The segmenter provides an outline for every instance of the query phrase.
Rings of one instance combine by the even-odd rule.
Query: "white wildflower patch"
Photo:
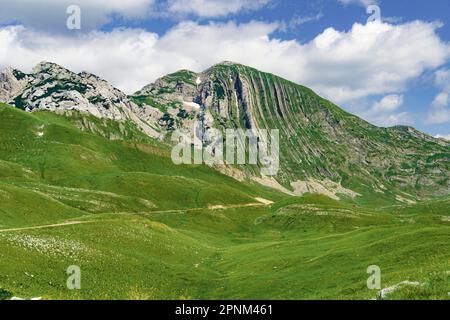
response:
[[[357,219],[367,215],[367,214],[342,208],[333,208],[323,207],[312,204],[295,204],[279,209],[277,212],[278,215],[305,215],[328,216],[332,216],[350,218]]]
[[[419,282],[403,281],[399,283],[389,287],[385,288],[378,292],[377,296],[379,299],[383,299],[387,298],[387,296],[404,287],[409,286],[421,286],[425,285]]]
[[[91,250],[83,244],[75,240],[59,239],[55,237],[47,237],[47,238],[21,234],[15,234],[12,233],[8,234],[0,234],[0,238],[8,243],[8,244],[22,248],[28,251],[32,251],[49,256],[56,256],[71,259],[76,259],[80,258],[81,254],[89,252]]]

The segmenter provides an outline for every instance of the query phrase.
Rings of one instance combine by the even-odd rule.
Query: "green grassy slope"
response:
[[[389,206],[376,210],[314,195],[292,198],[249,182],[238,182],[204,166],[176,166],[172,164],[166,147],[141,135],[131,127],[124,131],[109,122],[97,123],[95,127],[81,124],[100,120],[75,114],[66,118],[47,112],[28,113],[0,104],[0,299],[15,296],[26,298],[39,297],[46,299],[209,299],[213,298],[310,299],[367,299],[376,297],[377,292],[366,288],[367,267],[375,263],[382,269],[382,286],[387,287],[405,280],[418,281],[422,286],[402,289],[392,294],[391,298],[431,299],[448,299],[450,262],[448,198],[406,206]],[[82,290],[69,291],[66,287],[66,269],[71,265],[80,265],[82,274]],[[274,201],[272,205],[257,204],[256,196]],[[111,134],[119,140],[110,140]]]
[[[289,214],[273,212],[270,208],[240,208],[223,210],[129,215],[107,214],[78,218],[83,224],[34,230],[0,232],[1,272],[0,283],[3,288],[17,296],[30,297],[85,299],[113,298],[118,299],[230,299],[368,299],[376,297],[377,292],[366,288],[366,268],[375,263],[382,269],[382,286],[387,287],[406,280],[419,281],[423,286],[416,288],[407,288],[395,293],[395,298],[430,299],[447,299],[448,295],[450,258],[448,241],[449,223],[424,212],[422,218],[416,218],[414,223],[404,217],[396,217],[389,214],[379,215],[354,209],[352,213],[319,206],[318,212],[313,204],[307,209],[291,208]],[[82,273],[82,290],[70,291],[65,288],[65,269],[72,264],[81,266]],[[318,215],[320,211],[326,211],[328,215]]]
[[[100,135],[78,129],[75,124],[79,118],[65,118],[49,112],[40,112],[31,114],[3,105],[0,109],[0,118],[2,122],[0,129],[0,159],[2,182],[12,185],[19,185],[22,189],[36,191],[35,194],[54,198],[55,202],[94,212],[129,211],[133,212],[169,209],[206,207],[221,204],[242,204],[255,202],[254,194],[267,193],[268,197],[280,197],[274,192],[257,186],[240,183],[205,166],[177,166],[172,163],[168,148],[136,132],[134,138],[124,137],[120,140],[111,141]],[[88,116],[90,122],[99,120]]]

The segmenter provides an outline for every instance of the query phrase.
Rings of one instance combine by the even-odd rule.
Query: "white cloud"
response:
[[[373,109],[375,111],[380,112],[389,111],[393,111],[403,105],[403,99],[404,101],[403,95],[400,95],[393,94],[386,96],[379,101],[374,104]]]
[[[412,125],[414,122],[412,116],[407,112],[400,112],[398,113],[391,113],[383,114],[367,115],[362,117],[366,119],[366,120],[378,126],[385,127],[389,127],[397,125]]]
[[[379,2],[378,0],[338,0],[341,4],[345,5],[349,5],[353,4],[362,6],[367,7],[367,6],[375,4],[375,5],[380,3]]]
[[[66,21],[69,16],[66,9],[71,5],[78,5],[81,10],[81,31],[87,32],[109,23],[112,19],[117,17],[136,20],[151,17],[158,17],[191,16],[207,18],[223,17],[245,11],[256,10],[270,4],[273,0],[125,0],[48,0],[44,1],[30,0],[0,0],[0,24],[19,24],[36,29],[61,33],[69,32],[66,28]]]
[[[432,104],[433,107],[437,108],[442,107],[446,107],[449,103],[449,94],[445,92],[442,92],[436,96]]]
[[[442,89],[446,92],[450,92],[450,69],[441,69],[435,72],[435,81],[438,86],[442,87]]]
[[[296,15],[290,20],[287,22],[282,22],[280,26],[280,30],[282,31],[286,31],[295,29],[303,25],[304,24],[316,21],[318,21],[324,17],[323,13],[321,12],[320,12],[315,15],[304,16]]]
[[[69,6],[75,4],[79,6],[81,10],[81,24],[82,30],[89,31],[108,22],[113,13],[125,18],[134,18],[147,16],[152,10],[155,0],[75,0],[48,0],[44,1],[28,0],[1,0],[0,23],[6,24],[13,22],[37,29],[49,30],[62,32],[66,31],[66,21],[69,16],[66,11]]]
[[[372,95],[387,95],[393,92],[402,93],[407,87],[409,82],[417,78],[425,71],[441,66],[449,56],[449,47],[436,34],[436,24],[417,21],[394,26],[384,23],[355,24],[350,31],[342,32],[329,28],[308,43],[276,39],[269,36],[280,26],[273,23],[253,22],[238,24],[233,22],[202,25],[192,22],[184,22],[177,25],[161,37],[154,33],[138,29],[117,29],[111,32],[93,31],[75,36],[55,35],[19,26],[0,28],[0,66],[12,66],[28,70],[41,60],[53,61],[76,71],[86,70],[97,74],[127,92],[138,90],[144,85],[169,72],[184,68],[200,71],[222,60],[230,60],[253,66],[308,86],[338,103],[352,101]]]
[[[413,124],[413,117],[407,112],[402,112],[397,110],[403,105],[404,99],[403,95],[395,94],[390,94],[375,102],[372,107],[365,111],[357,111],[358,114],[370,122],[379,126],[387,127],[401,124],[402,125],[408,125]]]
[[[450,99],[450,70],[446,69],[442,69],[435,72],[435,81],[437,86],[441,88],[442,92],[437,95],[433,101],[427,115],[425,122],[427,124],[442,124],[450,122],[450,109],[449,105]]]
[[[172,13],[180,14],[195,15],[201,17],[205,17],[209,18],[214,17],[220,17],[238,13],[242,11],[251,10],[256,10],[261,8],[269,3],[269,0],[168,0],[168,11]]]
[[[436,109],[429,112],[426,120],[426,124],[442,124],[450,122],[450,109],[446,108],[439,108],[441,109]]]
[[[434,137],[439,138],[445,139],[450,141],[450,134],[445,135],[441,135],[439,134]]]
[[[441,41],[435,32],[438,26],[434,24],[417,21],[394,26],[386,23],[375,22],[364,25],[355,24],[349,32],[340,32],[331,28],[327,29],[312,41],[301,48],[305,63],[302,69],[298,70],[303,75],[304,81],[315,89],[338,102],[344,102],[377,94],[385,94],[391,92],[401,92],[405,90],[410,80],[418,78],[425,70],[433,69],[445,63],[449,56],[450,52],[448,44]]]

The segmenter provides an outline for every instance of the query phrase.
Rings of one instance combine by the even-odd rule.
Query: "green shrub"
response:
[[[13,296],[12,293],[2,288],[0,288],[0,300],[5,300],[11,298]]]

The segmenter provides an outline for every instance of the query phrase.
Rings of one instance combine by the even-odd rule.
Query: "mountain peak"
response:
[[[368,193],[378,190],[381,197],[390,197],[384,190],[401,190],[409,193],[413,198],[415,194],[448,194],[448,183],[443,183],[441,177],[437,172],[446,172],[445,155],[429,161],[425,149],[442,154],[446,152],[444,143],[409,127],[379,128],[351,115],[329,101],[320,97],[310,89],[269,73],[260,71],[251,67],[229,61],[223,61],[198,74],[198,84],[193,74],[175,73],[164,77],[146,87],[132,98],[145,109],[155,107],[165,114],[159,119],[164,133],[177,128],[189,128],[195,119],[201,119],[204,128],[227,129],[278,129],[281,137],[280,148],[284,160],[280,165],[280,174],[275,178],[282,186],[304,186],[295,192],[318,191],[320,186],[331,193],[342,192],[346,188],[352,191],[351,195]],[[405,168],[420,167],[421,172],[404,177]],[[242,167],[243,174],[254,175],[253,169]],[[433,190],[427,187],[433,185]]]
[[[223,61],[222,61],[213,65],[213,67],[216,66],[231,66],[242,65],[242,64],[226,60],[225,60]]]
[[[66,73],[71,71],[65,68],[58,64],[52,62],[46,61],[40,61],[32,70],[33,73],[36,74],[44,72],[49,73],[58,73],[62,72]]]
[[[230,61],[223,61],[213,65],[207,69],[202,73],[210,73],[208,72],[215,71],[225,69],[226,69],[251,68],[247,66],[242,64]]]

